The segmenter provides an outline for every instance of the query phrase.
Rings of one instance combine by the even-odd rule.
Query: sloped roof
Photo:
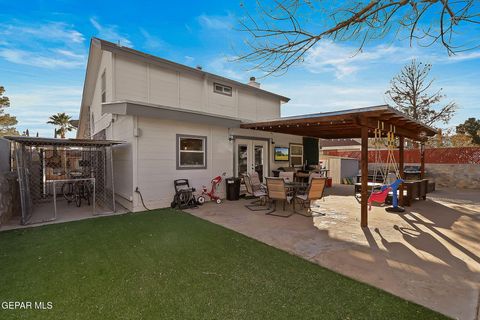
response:
[[[426,139],[426,137],[435,135],[438,132],[433,128],[418,121],[387,105],[376,106],[330,112],[302,115],[290,117],[286,117],[274,120],[242,124],[240,128],[259,130],[327,139],[354,138],[361,138],[361,127],[367,127],[371,129],[368,135],[373,136],[375,127],[376,128],[380,125],[386,131],[394,131],[397,135],[420,141]]]

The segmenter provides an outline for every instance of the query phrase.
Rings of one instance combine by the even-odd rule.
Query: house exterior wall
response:
[[[131,211],[141,211],[145,210],[136,187],[140,191],[148,208],[168,207],[174,196],[173,180],[188,177],[192,186],[199,190],[204,184],[209,186],[212,178],[225,172],[227,177],[234,175],[234,141],[228,138],[234,136],[263,138],[269,140],[269,170],[289,166],[288,162],[273,162],[273,146],[287,146],[291,143],[302,143],[302,137],[240,129],[231,129],[220,126],[128,115],[102,114],[102,73],[106,76],[106,102],[123,101],[143,102],[245,120],[255,121],[280,118],[280,97],[260,92],[227,82],[218,81],[207,75],[201,75],[188,71],[130,58],[122,54],[103,51],[101,57],[91,103],[89,109],[90,135],[108,139],[125,141],[125,144],[114,147],[113,153],[114,174],[116,201]],[[176,150],[177,134],[207,136],[207,169],[177,170]],[[214,82],[232,87],[232,96],[214,92]],[[219,193],[224,196],[224,184]]]
[[[258,131],[238,128],[229,129],[232,136],[244,137],[261,138],[269,140],[269,161],[270,171],[268,175],[272,174],[271,170],[275,170],[281,167],[286,167],[290,166],[289,161],[274,161],[273,155],[274,153],[274,147],[289,147],[289,143],[303,144],[303,137],[301,136],[290,135],[278,133],[271,133],[263,131]],[[232,162],[233,160],[233,154],[232,156]],[[272,144],[271,142],[275,142]]]
[[[192,186],[199,191],[204,183],[208,186],[212,178],[225,172],[227,176],[232,176],[233,172],[232,143],[228,141],[229,134],[228,128],[158,119],[152,118],[138,117],[138,127],[141,133],[137,140],[138,147],[135,164],[137,175],[136,181],[145,203],[148,208],[168,207],[173,199],[174,193],[173,181],[176,179],[187,178]],[[177,170],[176,165],[176,134],[207,136],[207,169]],[[134,211],[140,211],[145,210],[140,201],[139,194],[134,194]],[[225,193],[222,186],[221,194]]]
[[[107,140],[108,139],[124,141],[127,143],[118,145],[113,147],[113,165],[116,200],[125,207],[131,211],[133,208],[134,182],[134,175],[133,171],[134,167],[134,148],[136,147],[136,143],[134,135],[134,118],[130,116],[115,116],[114,120],[107,130],[106,135]]]
[[[101,78],[103,73],[105,72],[106,80],[106,102],[114,101],[113,65],[112,53],[105,51],[103,51],[98,74],[96,79],[92,102],[90,106],[90,135],[92,136],[106,128],[110,123],[113,115],[107,114],[102,115],[101,108],[102,101],[101,94]]]
[[[280,99],[260,92],[252,92],[229,83],[224,83],[220,81],[185,71],[172,70],[168,67],[164,68],[155,64],[134,60],[121,55],[114,55],[114,96],[116,101],[127,100],[143,102],[191,110],[254,121],[280,118]],[[214,83],[224,84],[232,87],[232,97],[214,92]]]
[[[288,162],[273,162],[273,146],[287,146],[291,143],[302,143],[302,137],[282,134],[273,134],[265,132],[241,129],[232,129],[209,125],[188,123],[154,118],[125,116],[116,118],[112,127],[111,134],[113,139],[121,139],[129,143],[114,149],[114,162],[117,199],[122,205],[133,211],[145,211],[138,193],[134,192],[137,186],[142,194],[145,204],[149,209],[167,207],[173,199],[174,193],[173,181],[176,179],[187,178],[192,186],[199,190],[204,185],[210,186],[210,179],[225,172],[227,177],[234,176],[234,142],[228,140],[231,136],[264,138],[269,140],[269,160],[270,170],[283,166],[288,166]],[[176,142],[177,134],[207,136],[207,169],[176,169],[176,155],[177,149]],[[224,183],[219,190],[222,197],[225,197]],[[134,128],[138,128],[139,136],[133,137]],[[132,201],[125,204],[125,199],[129,198],[130,194]],[[271,144],[272,139],[276,144]]]

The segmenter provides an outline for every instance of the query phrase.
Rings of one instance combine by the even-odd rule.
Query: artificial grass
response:
[[[362,283],[353,280],[234,232],[182,212],[166,209],[144,213],[100,218],[14,231],[0,232],[0,301],[52,301],[52,310],[3,310],[0,305],[0,319],[315,319],[443,319],[442,315]]]

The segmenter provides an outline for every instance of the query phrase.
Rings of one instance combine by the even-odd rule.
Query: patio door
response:
[[[235,173],[236,177],[241,177],[246,174],[249,173],[257,172],[261,180],[268,175],[268,141],[264,140],[244,139],[235,139]]]

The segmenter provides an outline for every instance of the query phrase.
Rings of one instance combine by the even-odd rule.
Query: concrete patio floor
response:
[[[0,231],[33,227],[51,224],[61,223],[99,217],[107,215],[114,215],[127,213],[129,211],[117,203],[116,212],[111,212],[112,209],[104,208],[97,204],[94,215],[92,210],[92,206],[84,204],[80,207],[76,207],[74,203],[69,204],[63,199],[59,199],[57,203],[57,215],[55,220],[54,217],[54,207],[53,202],[46,202],[35,205],[31,218],[26,225],[21,225],[20,216],[14,216],[4,224],[0,225]]]
[[[382,207],[374,207],[369,214],[369,228],[361,228],[359,218],[360,206],[353,196],[353,187],[340,185],[329,189],[324,201],[320,200],[318,204],[326,216],[307,217],[296,215],[286,218],[270,216],[261,211],[253,212],[243,207],[249,200],[227,201],[219,205],[210,202],[197,209],[188,210],[191,214],[236,231],[350,277],[369,284],[452,317],[460,319],[479,319],[480,259],[478,255],[480,247],[480,190],[439,190],[428,195],[427,201],[416,201],[402,214],[387,213]]]

